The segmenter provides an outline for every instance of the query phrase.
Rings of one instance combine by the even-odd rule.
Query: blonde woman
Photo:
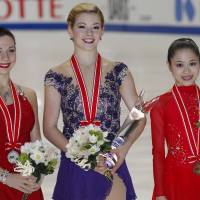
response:
[[[45,99],[44,122],[44,133],[47,138],[62,151],[61,163],[53,196],[53,200],[103,200],[107,199],[114,200],[134,200],[136,197],[130,175],[124,160],[132,144],[138,137],[142,131],[145,125],[145,120],[141,121],[138,126],[126,141],[124,145],[117,149],[117,153],[119,157],[118,163],[112,171],[114,175],[113,183],[106,179],[104,175],[105,168],[100,162],[95,170],[84,171],[65,157],[66,145],[76,129],[82,126],[93,124],[99,125],[104,130],[109,131],[109,139],[113,139],[120,127],[120,102],[122,97],[129,109],[131,109],[138,96],[137,95],[134,82],[131,74],[125,64],[120,62],[119,63],[110,61],[106,58],[102,58],[98,52],[97,47],[104,33],[104,18],[100,9],[95,5],[88,3],[81,3],[73,8],[68,15],[68,33],[74,45],[73,56],[63,63],[53,68],[46,74],[45,81]],[[57,127],[58,118],[60,110],[62,110],[64,127],[62,133]]]

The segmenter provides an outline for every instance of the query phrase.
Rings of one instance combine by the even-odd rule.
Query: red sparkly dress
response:
[[[22,111],[21,112],[21,125],[19,138],[18,142],[22,144],[23,144],[30,141],[30,133],[33,127],[34,123],[34,114],[31,106],[27,98],[22,95],[19,95],[20,102]],[[6,146],[5,145],[8,141],[5,122],[3,114],[1,110],[0,111],[0,162],[0,167],[1,167],[8,170],[9,172],[13,172],[14,166],[14,164],[9,164],[7,156],[9,152],[8,150],[5,150]],[[0,200],[21,200],[23,193],[15,189],[11,188],[4,184],[0,183]],[[29,195],[29,196],[27,200],[43,200],[43,197],[41,189]],[[12,104],[7,106],[11,116],[13,122],[14,118],[14,104]]]
[[[160,96],[158,101],[151,111],[150,115],[151,119],[152,139],[153,151],[152,149],[153,157],[154,187],[153,200],[155,200],[155,196],[166,196],[167,200],[200,200],[200,175],[195,174],[193,171],[195,164],[200,161],[199,129],[197,128],[196,124],[199,120],[199,88],[195,85],[190,86],[174,86],[171,91]]]

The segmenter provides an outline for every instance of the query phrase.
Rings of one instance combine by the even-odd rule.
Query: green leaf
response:
[[[197,127],[200,128],[200,122],[199,120],[196,124]]]
[[[24,165],[27,160],[31,161],[30,160],[29,155],[25,153],[21,153],[19,157],[16,159]]]
[[[100,149],[102,150],[100,151],[105,153],[110,151],[111,149],[111,143],[109,142],[105,142],[105,143],[101,145]]]

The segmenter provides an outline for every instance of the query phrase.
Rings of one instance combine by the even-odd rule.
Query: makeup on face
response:
[[[6,69],[10,67],[11,65],[15,64],[16,60],[16,48],[14,42],[12,38],[8,36],[3,36],[1,37],[0,38],[0,68],[2,69]]]

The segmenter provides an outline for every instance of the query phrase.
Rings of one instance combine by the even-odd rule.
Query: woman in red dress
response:
[[[182,38],[174,41],[168,49],[168,62],[169,68],[175,80],[175,84],[171,90],[160,96],[158,101],[150,113],[152,133],[153,155],[153,165],[155,188],[154,186],[153,200],[200,200],[200,177],[198,169],[200,160],[200,132],[197,123],[199,121],[200,109],[200,91],[195,82],[199,74],[200,66],[200,55],[198,47],[193,40],[186,38]]]
[[[43,196],[40,188],[40,184],[35,184],[35,178],[31,176],[29,177],[24,177],[21,175],[14,172],[15,162],[20,152],[19,150],[21,145],[22,145],[26,142],[33,141],[40,139],[40,133],[38,120],[36,95],[34,91],[28,88],[21,86],[17,85],[11,81],[10,76],[10,72],[15,64],[16,60],[16,49],[15,38],[13,34],[8,30],[4,28],[0,28],[0,135],[0,200],[21,200],[23,193],[30,193],[28,200],[43,200]]]

